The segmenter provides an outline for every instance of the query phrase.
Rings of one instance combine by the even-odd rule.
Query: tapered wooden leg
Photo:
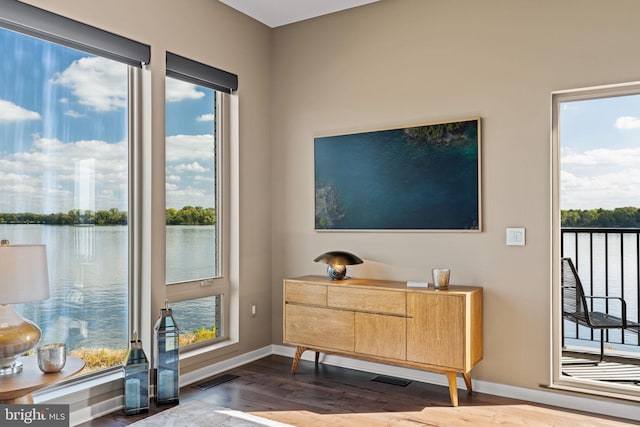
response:
[[[301,346],[297,346],[293,361],[291,371],[294,375],[296,371],[300,361],[302,355],[307,349],[308,348]]]
[[[319,362],[319,360],[320,352],[316,351],[315,354],[315,365],[318,366]]]
[[[456,373],[454,372],[447,372],[446,375],[448,380],[450,396],[452,406],[457,407],[458,405],[458,396],[456,380]]]
[[[470,374],[469,372],[465,373],[462,373],[466,386],[467,390],[470,392],[472,392],[472,384]]]

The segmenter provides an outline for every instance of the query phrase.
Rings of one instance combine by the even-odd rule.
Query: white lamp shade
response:
[[[12,304],[39,301],[48,299],[50,294],[46,253],[46,245],[8,245],[0,247],[0,304]]]

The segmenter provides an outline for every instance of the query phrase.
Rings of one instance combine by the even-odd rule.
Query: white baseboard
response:
[[[124,407],[122,396],[118,396],[92,404],[91,406],[86,406],[70,412],[70,426],[75,426],[109,414],[121,409]]]
[[[524,388],[478,380],[473,380],[473,391],[537,403],[602,415],[640,421],[640,415],[637,403],[585,397],[549,390]],[[373,373],[444,386],[448,386],[446,377],[441,374],[333,355],[322,353],[321,363]],[[270,345],[208,366],[181,376],[179,385],[183,387],[273,354],[288,357],[294,357],[295,348],[282,345]],[[122,397],[116,397],[70,412],[71,425],[76,425],[107,414],[119,409],[122,405]],[[302,359],[313,361],[315,356],[311,350],[303,354]],[[458,388],[466,389],[463,379],[458,377]]]

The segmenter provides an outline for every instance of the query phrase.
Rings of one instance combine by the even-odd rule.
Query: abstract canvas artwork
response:
[[[481,138],[480,118],[470,119],[375,131],[318,137],[314,139],[315,209],[315,229],[319,231],[382,230],[481,231],[481,196],[480,192]]]

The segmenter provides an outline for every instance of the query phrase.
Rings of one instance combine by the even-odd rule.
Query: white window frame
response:
[[[550,380],[550,387],[565,390],[634,401],[640,401],[640,391],[637,386],[591,381],[562,375],[562,321],[560,258],[561,222],[560,187],[561,183],[560,172],[560,118],[559,109],[561,104],[566,102],[640,94],[640,81],[620,84],[552,92],[552,101],[551,154],[552,161],[551,222],[552,241],[551,260],[551,305],[552,309],[551,330],[551,358],[552,366]]]
[[[215,155],[216,169],[215,183],[216,189],[216,253],[218,269],[218,277],[213,277],[166,284],[166,297],[169,304],[177,302],[219,295],[222,300],[220,304],[222,312],[221,321],[222,330],[216,338],[195,343],[180,349],[181,354],[230,339],[230,285],[229,274],[230,270],[228,241],[230,241],[229,213],[230,200],[229,193],[230,161],[229,163],[230,129],[230,95],[216,90],[216,133],[216,151]]]

